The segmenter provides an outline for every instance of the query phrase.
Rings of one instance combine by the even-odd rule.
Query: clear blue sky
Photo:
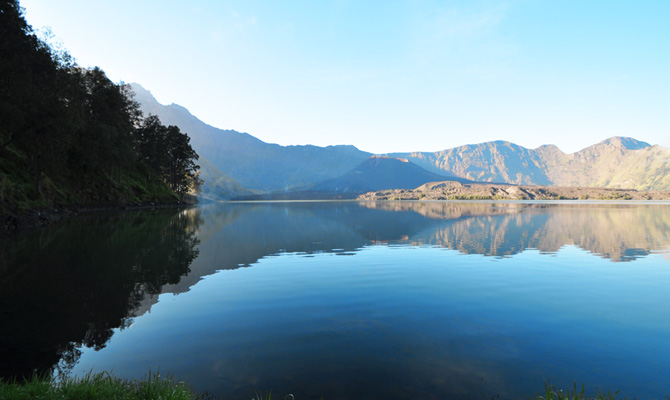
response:
[[[177,103],[215,127],[245,131],[265,141],[282,144],[351,144],[369,152],[434,151],[471,143],[503,139],[532,148],[549,142],[570,153],[612,136],[630,136],[655,144],[670,144],[670,1],[597,1],[381,1],[311,0],[299,1],[115,0],[22,0],[28,21],[36,30],[47,25],[82,66],[100,66],[115,81],[138,82],[151,91],[162,104]]]

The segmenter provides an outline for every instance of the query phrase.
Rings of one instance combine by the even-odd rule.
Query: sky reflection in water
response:
[[[171,217],[190,222],[178,230],[194,232],[188,247],[195,258],[184,257],[174,268],[183,275],[179,281],[157,281],[158,289],[144,293],[144,300],[130,307],[125,330],[117,328],[101,351],[83,347],[72,372],[112,369],[121,376],[139,377],[159,367],[192,384],[196,390],[207,390],[223,397],[246,398],[256,392],[271,390],[278,396],[291,393],[301,398],[478,398],[531,396],[543,388],[543,379],[565,387],[581,381],[591,388],[621,389],[628,397],[651,398],[670,393],[666,378],[670,375],[670,284],[669,244],[670,208],[665,206],[429,203],[348,203],[278,203],[228,204],[190,210]]]

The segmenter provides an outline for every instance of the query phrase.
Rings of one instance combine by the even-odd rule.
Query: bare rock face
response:
[[[498,141],[458,147],[438,152],[404,153],[395,153],[394,156],[404,157],[434,173],[465,178],[480,182],[503,183],[523,185],[605,187],[612,188],[633,188],[641,190],[670,190],[670,151],[659,146],[651,146],[647,143],[628,137],[613,137],[571,154],[564,153],[554,145],[544,145],[534,149],[529,149],[504,141]]]
[[[450,176],[460,177],[479,182],[494,182],[520,184],[550,184],[541,160],[534,150],[528,149],[506,141],[496,141],[470,145],[466,145],[438,152],[410,153],[394,153],[393,156],[406,158],[432,172]]]

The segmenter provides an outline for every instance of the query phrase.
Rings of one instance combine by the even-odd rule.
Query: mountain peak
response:
[[[145,88],[140,84],[135,82],[131,82],[133,83],[128,83],[128,84],[133,90],[136,93],[140,92],[145,93],[151,94],[151,92]]]
[[[186,116],[192,116],[192,115],[188,109],[180,105],[175,103],[171,103],[171,104],[167,106],[167,107],[172,109],[185,115]]]
[[[135,96],[135,100],[139,103],[143,103],[148,101],[152,103],[157,103],[157,101],[151,92],[138,83],[133,83],[128,84]]]
[[[615,136],[598,143],[613,146],[619,148],[631,150],[637,150],[645,148],[650,146],[650,144],[646,142],[640,141],[630,137]]]

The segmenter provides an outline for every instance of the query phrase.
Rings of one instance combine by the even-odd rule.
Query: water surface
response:
[[[525,398],[542,390],[545,379],[566,388],[576,381],[590,388],[619,389],[628,397],[661,398],[670,393],[670,206],[664,204],[387,202],[383,203],[329,202],[290,203],[230,203],[187,210],[98,215],[74,219],[2,245],[3,282],[0,367],[4,377],[36,371],[81,375],[89,371],[112,370],[122,377],[140,377],[157,368],[223,398],[243,398],[269,390],[279,397],[289,393],[305,398]]]

